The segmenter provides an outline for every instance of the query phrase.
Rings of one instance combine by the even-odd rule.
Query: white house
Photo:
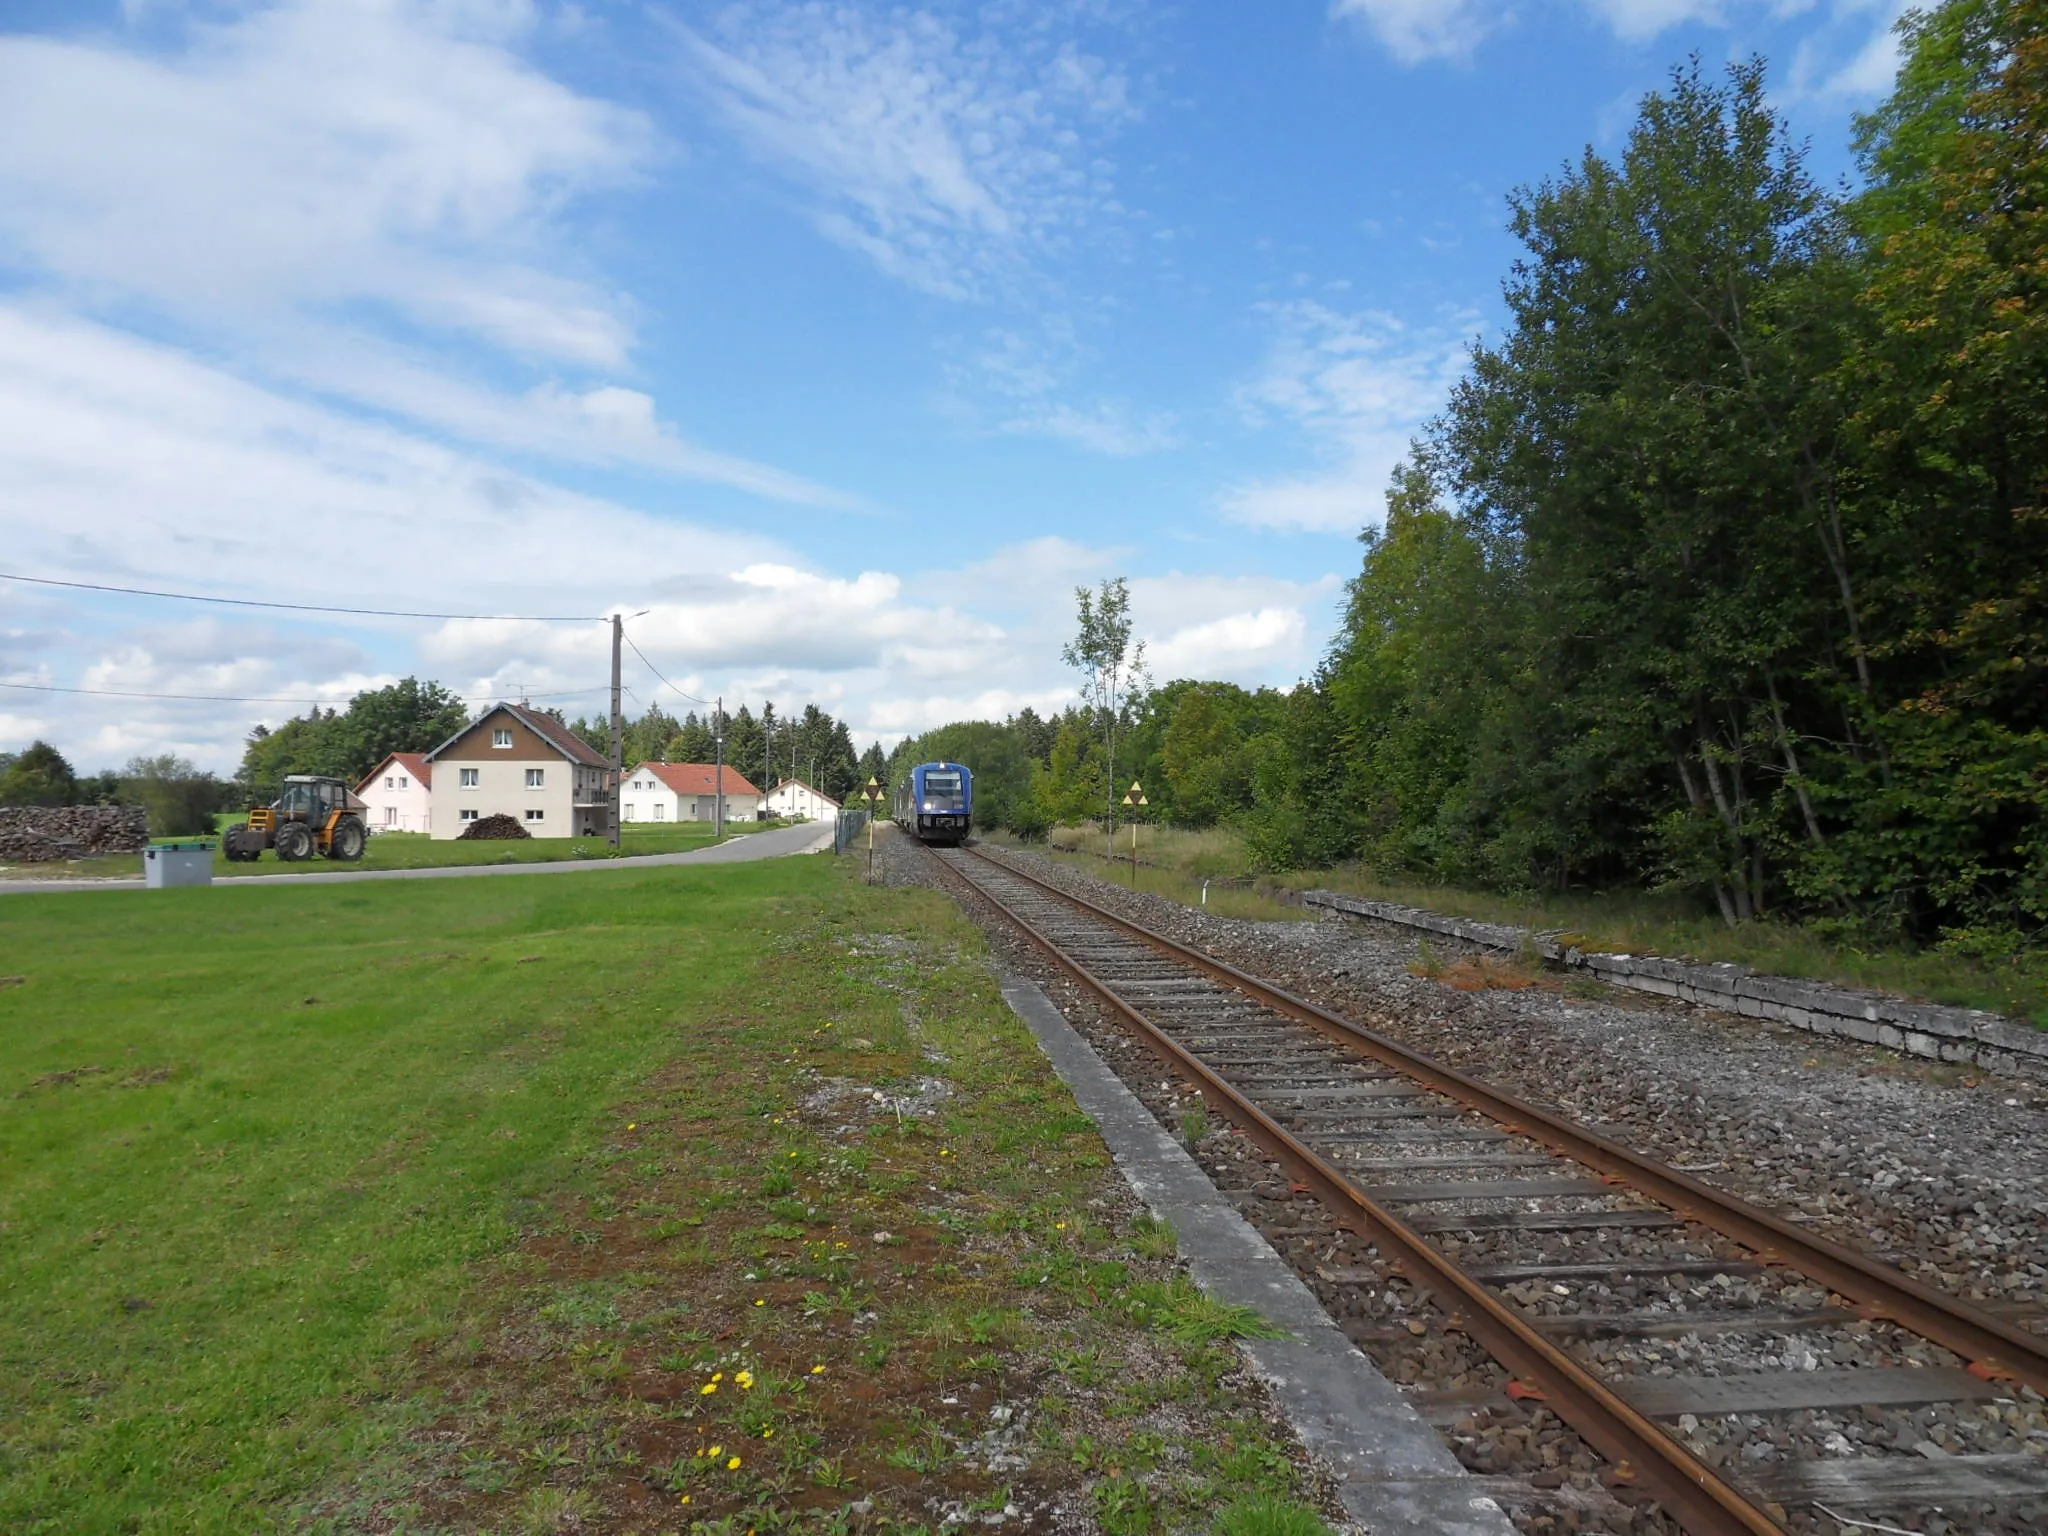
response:
[[[630,823],[657,823],[679,821],[714,821],[720,782],[715,764],[678,764],[650,761],[641,763],[624,776],[621,792],[622,821]],[[722,770],[727,821],[752,821],[760,818],[761,791],[728,765]]]
[[[499,813],[515,817],[533,837],[603,836],[609,832],[610,769],[608,760],[556,718],[528,707],[499,703],[425,756],[431,772],[431,834],[438,840],[457,838],[469,822]]]
[[[372,834],[385,831],[424,833],[431,831],[431,766],[424,753],[391,753],[359,782],[354,793],[364,802],[364,824]]]
[[[841,810],[841,803],[799,779],[784,780],[763,798],[765,814],[786,819],[829,823],[836,820]]]

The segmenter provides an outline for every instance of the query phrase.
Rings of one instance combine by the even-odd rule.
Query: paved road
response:
[[[440,866],[399,870],[326,870],[276,875],[217,876],[213,885],[262,887],[277,884],[347,882],[566,873],[599,870],[632,870],[663,866],[738,862],[828,850],[833,844],[833,827],[829,824],[802,824],[734,836],[725,842],[682,852],[617,859],[587,859],[541,863]],[[0,894],[35,894],[56,892],[146,889],[144,882],[138,878],[118,880],[0,880]]]

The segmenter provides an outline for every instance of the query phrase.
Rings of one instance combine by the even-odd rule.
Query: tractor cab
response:
[[[271,806],[278,820],[308,821],[323,827],[334,812],[347,812],[350,797],[346,784],[338,778],[307,775],[288,775],[284,781],[283,794]]]

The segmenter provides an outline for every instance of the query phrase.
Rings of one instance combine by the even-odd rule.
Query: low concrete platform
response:
[[[1185,1149],[1165,1131],[1035,983],[1011,976],[1003,986],[1005,999],[1027,1024],[1084,1111],[1092,1117],[1126,1179],[1155,1216],[1172,1224],[1191,1275],[1207,1293],[1228,1303],[1250,1305],[1291,1337],[1240,1341],[1239,1347],[1266,1383],[1304,1446],[1333,1472],[1344,1509],[1373,1536],[1513,1536],[1515,1528],[1498,1503],[1463,1469],[1439,1436],[1336,1326],[1292,1269],[1229,1204]]]

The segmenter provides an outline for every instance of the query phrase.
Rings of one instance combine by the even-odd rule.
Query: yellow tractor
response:
[[[229,861],[254,862],[265,848],[272,848],[281,861],[298,862],[312,858],[316,852],[332,860],[352,862],[361,860],[367,843],[367,828],[352,808],[348,785],[339,778],[309,775],[287,775],[281,797],[270,806],[253,808],[246,824],[228,829],[222,839],[222,852]]]

